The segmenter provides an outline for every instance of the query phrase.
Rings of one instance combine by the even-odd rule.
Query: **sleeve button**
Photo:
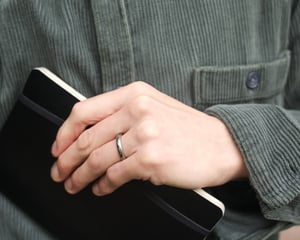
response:
[[[259,85],[260,80],[260,76],[258,72],[252,71],[254,72],[249,72],[247,78],[246,82],[246,86],[247,88],[252,90],[257,88]]]

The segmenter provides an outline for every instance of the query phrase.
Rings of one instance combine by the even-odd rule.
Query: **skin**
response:
[[[70,115],[58,131],[56,139],[52,147],[52,153],[57,159],[51,170],[51,178],[57,182],[64,182],[66,191],[71,194],[78,193],[90,183],[93,183],[92,190],[94,194],[100,196],[108,194],[127,182],[134,179],[141,180],[148,180],[157,185],[165,184],[182,188],[193,189],[221,185],[233,179],[247,177],[248,173],[241,154],[230,133],[222,121],[216,118],[194,109],[160,92],[148,84],[141,82],[136,82],[110,92],[99,95],[76,104],[73,108]],[[121,160],[117,151],[115,139],[118,133],[123,133],[122,141],[126,159]]]

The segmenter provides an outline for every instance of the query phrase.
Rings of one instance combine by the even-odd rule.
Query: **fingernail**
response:
[[[97,196],[102,196],[103,195],[98,185],[94,185],[93,188],[93,193]]]
[[[56,164],[54,164],[51,169],[51,176],[54,181],[60,181],[60,174],[58,168]]]
[[[68,191],[66,192],[73,193],[73,185],[71,179],[67,179],[69,180],[66,180],[65,185],[65,189]]]
[[[57,157],[57,154],[56,156],[58,148],[57,146],[57,142],[55,140],[54,143],[52,145],[51,152],[53,156]]]

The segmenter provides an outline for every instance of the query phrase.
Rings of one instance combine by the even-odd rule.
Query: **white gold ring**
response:
[[[127,157],[126,156],[123,149],[122,140],[122,135],[121,133],[117,135],[116,138],[116,145],[118,153],[121,159],[122,160],[123,160]]]

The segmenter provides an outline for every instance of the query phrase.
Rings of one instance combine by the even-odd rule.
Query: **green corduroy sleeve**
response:
[[[300,223],[300,203],[295,205],[294,200],[297,201],[300,191],[300,126],[290,113],[274,105],[242,104],[240,105],[217,105],[207,109],[207,113],[221,119],[228,127],[241,151],[249,171],[251,183],[257,192],[261,207],[264,214],[267,218],[290,221]],[[292,209],[288,208],[290,204]]]
[[[291,21],[290,38],[290,43],[289,48],[291,52],[291,59],[289,76],[285,90],[285,108],[273,105],[251,104],[229,105],[217,105],[210,107],[205,111],[209,114],[218,117],[227,125],[243,155],[247,167],[249,171],[251,183],[257,193],[258,198],[263,213],[266,218],[277,220],[287,221],[300,224],[300,8],[299,4],[294,9]]]

